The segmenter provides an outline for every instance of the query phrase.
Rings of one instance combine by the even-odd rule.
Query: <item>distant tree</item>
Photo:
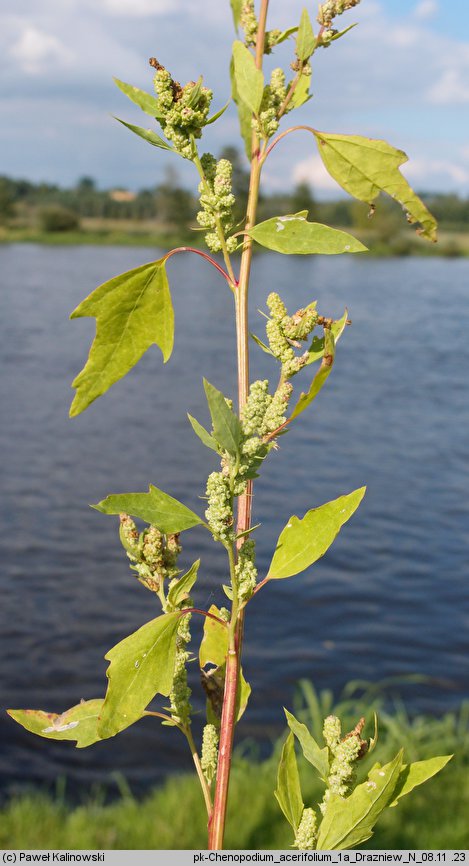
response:
[[[15,203],[14,190],[11,181],[5,177],[0,177],[0,223],[6,223],[14,214],[14,201]]]
[[[77,215],[73,212],[57,205],[52,205],[47,207],[43,207],[39,212],[39,225],[44,232],[50,233],[71,231],[79,228],[79,220]]]
[[[304,181],[297,184],[291,196],[291,209],[293,213],[296,213],[303,210],[307,210],[309,214],[309,218],[312,219],[315,217],[316,207],[311,188],[307,182]]]

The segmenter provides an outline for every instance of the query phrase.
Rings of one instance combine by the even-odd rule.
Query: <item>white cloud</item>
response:
[[[448,104],[452,104],[465,103],[469,102],[469,64],[466,65],[466,71],[461,65],[455,66],[445,69],[438,81],[427,91],[427,98],[431,103],[443,105]]]
[[[421,0],[414,11],[414,15],[417,19],[422,20],[429,19],[433,17],[438,13],[439,9],[439,5],[437,0]]]
[[[469,168],[457,164],[453,161],[450,162],[443,159],[436,159],[414,158],[412,161],[405,165],[402,170],[405,175],[413,182],[424,184],[426,188],[432,189],[435,181],[450,181],[457,184],[465,184],[469,183]]]
[[[18,61],[23,72],[32,75],[38,75],[52,66],[68,66],[73,58],[73,54],[58,38],[31,25],[26,25],[18,39],[11,47],[9,52],[12,57]]]
[[[104,0],[104,9],[112,14],[123,16],[135,17],[154,16],[176,11],[182,5],[174,0]]]
[[[293,171],[292,178],[295,183],[306,182],[312,185],[314,189],[324,191],[338,190],[338,186],[328,173],[319,155],[315,155],[307,159],[297,163]]]

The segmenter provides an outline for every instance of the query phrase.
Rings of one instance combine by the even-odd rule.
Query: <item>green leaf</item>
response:
[[[362,487],[353,492],[307,512],[302,520],[293,515],[280,534],[267,577],[271,579],[281,579],[290,577],[299,573],[307,568],[324,555],[333,542],[342,527],[350,518],[358,507],[364,496],[366,488]]]
[[[353,23],[344,29],[340,31],[335,33],[328,41],[328,44],[339,39],[357,26],[357,23]]]
[[[321,338],[314,336],[311,345],[308,350],[308,357],[305,366],[322,359],[324,355],[325,339],[324,337]],[[348,320],[348,310],[346,309],[342,318],[339,320],[333,322],[330,329],[334,340],[335,345],[342,335]]]
[[[190,92],[190,94],[187,100],[187,105],[192,108],[196,106],[199,100],[202,93],[203,78],[201,75]]]
[[[201,670],[208,665],[215,665],[216,669],[213,673],[215,681],[224,683],[229,639],[228,628],[210,617],[206,617],[204,623],[204,634],[199,650],[199,662]],[[241,718],[246,708],[251,691],[251,687],[245,679],[242,670],[240,670],[237,693],[237,722]],[[220,617],[220,610],[213,604],[208,612]]]
[[[231,58],[230,68],[231,88],[232,97],[237,107],[240,129],[240,133],[244,143],[245,151],[248,160],[251,161],[253,128],[252,127],[252,112],[241,99],[239,95],[236,83],[233,58]]]
[[[278,768],[277,783],[277,788],[275,792],[275,796],[284,815],[296,834],[302,815],[304,807],[301,790],[297,763],[294,744],[295,740],[293,733],[290,733],[287,738],[282,750],[281,756]]]
[[[164,260],[162,259],[132,270],[113,278],[100,286],[75,309],[70,318],[96,317],[96,333],[86,365],[73,382],[73,386],[77,391],[70,410],[71,417],[78,415],[122,377],[133,367],[152,344],[159,345],[166,363],[172,352],[174,336],[174,314],[166,274]]]
[[[230,4],[232,10],[234,25],[237,31],[238,30],[240,19],[241,14],[243,6],[243,0],[230,0]]]
[[[311,78],[312,78],[311,74],[308,75],[302,74],[297,84],[290,103],[293,108],[297,108],[309,101],[312,97],[310,93]]]
[[[253,333],[249,333],[251,337],[257,345],[266,353],[274,357],[275,357],[274,354],[268,346]]]
[[[420,785],[435,775],[446,766],[453,756],[448,754],[447,756],[440,756],[406,765],[402,766],[399,776],[393,795],[393,799],[389,804],[390,808],[396,806],[400,798],[408,794],[416,787]]]
[[[133,102],[137,105],[148,115],[159,120],[162,118],[162,117],[157,98],[150,94],[134,86],[128,84],[115,77],[113,79],[118,88]]]
[[[315,39],[312,24],[307,9],[304,7],[301,17],[296,42],[296,55],[300,61],[307,62],[313,53],[315,46]]]
[[[211,435],[194,417],[187,413],[190,422],[193,429],[196,434],[206,447],[218,453],[218,445],[215,439]]]
[[[97,730],[98,717],[103,705],[103,699],[95,699],[82,702],[61,714],[44,712],[40,710],[7,710],[9,716],[27,730],[44,738],[55,740],[76,741],[76,748],[85,748],[100,740]]]
[[[247,47],[241,41],[235,41],[233,45],[234,77],[235,77],[237,93],[239,97],[250,110],[254,114],[258,114],[262,102],[264,87],[264,77],[262,71],[256,67],[255,61],[253,56]]]
[[[429,240],[436,241],[437,222],[400,172],[399,167],[409,159],[404,152],[393,147],[383,140],[376,140],[358,136],[325,133],[316,131],[315,135],[321,157],[330,175],[350,194],[360,200],[371,204],[382,190],[401,204],[408,216],[409,223],[419,222],[422,226],[420,233]]]
[[[201,518],[180,502],[152,485],[150,485],[148,493],[131,493],[110,495],[93,507],[104,514],[114,514],[127,513],[157,527],[164,534],[181,532],[204,522]]]
[[[353,253],[365,251],[366,247],[349,234],[318,223],[307,222],[307,212],[303,211],[295,214],[272,218],[258,224],[246,233],[258,243],[269,249],[286,254],[337,254],[346,252]]]
[[[115,116],[114,116],[117,121],[142,138],[152,145],[162,149],[174,152],[178,152],[152,130],[143,128],[129,123]]]
[[[288,710],[284,709],[288,725],[293,734],[297,737],[303,752],[304,757],[315,767],[318,772],[321,779],[326,782],[329,772],[329,752],[327,746],[322,748],[317,743],[308,730],[306,726],[298,721]]]
[[[290,421],[301,414],[317,396],[323,387],[332,370],[335,356],[335,340],[331,329],[326,329],[324,333],[324,350],[321,364],[314,378],[308,391],[302,393],[290,417]]]
[[[238,417],[228,405],[223,394],[219,391],[204,378],[204,387],[212,420],[214,437],[223,450],[236,457],[239,453],[239,448],[242,435],[241,425]]]
[[[142,717],[145,709],[157,693],[168,696],[172,688],[175,661],[177,630],[181,616],[178,611],[157,617],[144,625],[112,648],[105,657],[110,663],[107,673],[109,683],[98,725],[98,731],[101,737],[112,737]]]
[[[280,35],[275,39],[275,46],[276,46],[286,41],[293,34],[298,32],[298,27],[294,26],[286,29],[287,30],[282,31]]]
[[[371,769],[367,781],[356,787],[352,794],[344,799],[333,793],[327,802],[326,810],[319,829],[317,844],[317,850],[340,850],[348,848],[356,848],[363,842],[370,838],[379,816],[392,799],[402,765],[402,749],[391,762],[381,768]]]
[[[180,577],[176,583],[168,590],[167,601],[171,607],[178,607],[188,596],[197,579],[198,574],[198,570],[200,566],[200,559],[198,559],[184,575]]]
[[[207,120],[204,125],[206,126],[212,124],[222,116],[227,109],[230,103],[229,99],[226,104],[213,115],[209,118]]]

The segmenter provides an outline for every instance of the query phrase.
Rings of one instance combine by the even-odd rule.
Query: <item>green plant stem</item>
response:
[[[204,775],[199,757],[192,734],[191,727],[181,729],[183,732],[187,739],[193,760],[200,783],[207,811],[207,815],[209,820],[212,812],[212,803],[210,789]]]
[[[244,624],[244,609],[239,609],[237,593],[234,593],[230,629],[230,635],[226,667],[224,696],[221,721],[218,766],[213,810],[209,824],[208,846],[210,850],[221,850],[223,845],[236,714],[237,694],[241,659]],[[243,246],[239,278],[235,292],[238,380],[238,405],[240,414],[247,399],[249,391],[248,292],[252,258],[252,239],[246,236]],[[259,138],[253,132],[252,141],[250,180],[245,227],[246,231],[255,224],[257,209],[262,162],[259,157]],[[248,481],[246,492],[238,498],[237,535],[249,529],[251,524],[252,498],[252,482]],[[256,67],[261,70],[263,61],[266,24],[269,0],[262,0],[256,45]],[[237,542],[238,549],[243,543],[240,538]]]

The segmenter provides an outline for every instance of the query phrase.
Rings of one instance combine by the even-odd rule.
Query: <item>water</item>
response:
[[[321,312],[338,317],[346,304],[353,322],[340,343],[335,370],[314,408],[300,417],[277,453],[271,455],[255,494],[254,519],[264,524],[257,534],[260,575],[265,574],[276,539],[288,518],[367,483],[366,500],[323,560],[303,575],[271,585],[254,600],[249,611],[244,670],[256,688],[238,734],[265,744],[283,729],[282,705],[291,706],[296,680],[305,676],[338,692],[348,680],[359,678],[372,680],[418,672],[431,681],[402,689],[409,710],[441,713],[468,697],[469,617],[469,524],[468,261],[412,259],[375,261],[357,257],[305,259],[260,254],[254,262],[253,329],[263,338],[263,319],[256,311],[272,288],[280,291],[293,310],[317,297]],[[168,267],[176,311],[176,344],[173,358],[164,369],[158,348],[153,348],[130,375],[77,419],[67,420],[71,380],[83,364],[94,329],[93,320],[68,321],[68,314],[87,293],[108,277],[156,257],[149,249],[52,248],[31,246],[0,247],[3,290],[1,318],[2,492],[2,707],[34,707],[60,712],[84,698],[102,697],[105,687],[105,651],[156,613],[154,598],[133,579],[117,537],[116,521],[87,507],[112,492],[146,490],[149,480],[200,512],[205,477],[217,459],[199,443],[186,420],[186,412],[208,422],[201,380],[204,375],[228,395],[236,390],[229,354],[234,350],[231,298],[218,274],[194,257],[175,256]],[[3,789],[66,775],[74,789],[109,780],[112,768],[120,770],[137,789],[190,765],[177,733],[148,718],[115,739],[81,751],[65,743],[51,743],[24,732],[1,712],[0,778]],[[216,587],[225,573],[224,557],[202,528],[184,533],[183,566],[200,556],[203,562],[195,598],[198,607],[224,602]],[[253,345],[253,376],[268,377],[272,370],[269,358]],[[203,702],[194,672],[197,708]]]

